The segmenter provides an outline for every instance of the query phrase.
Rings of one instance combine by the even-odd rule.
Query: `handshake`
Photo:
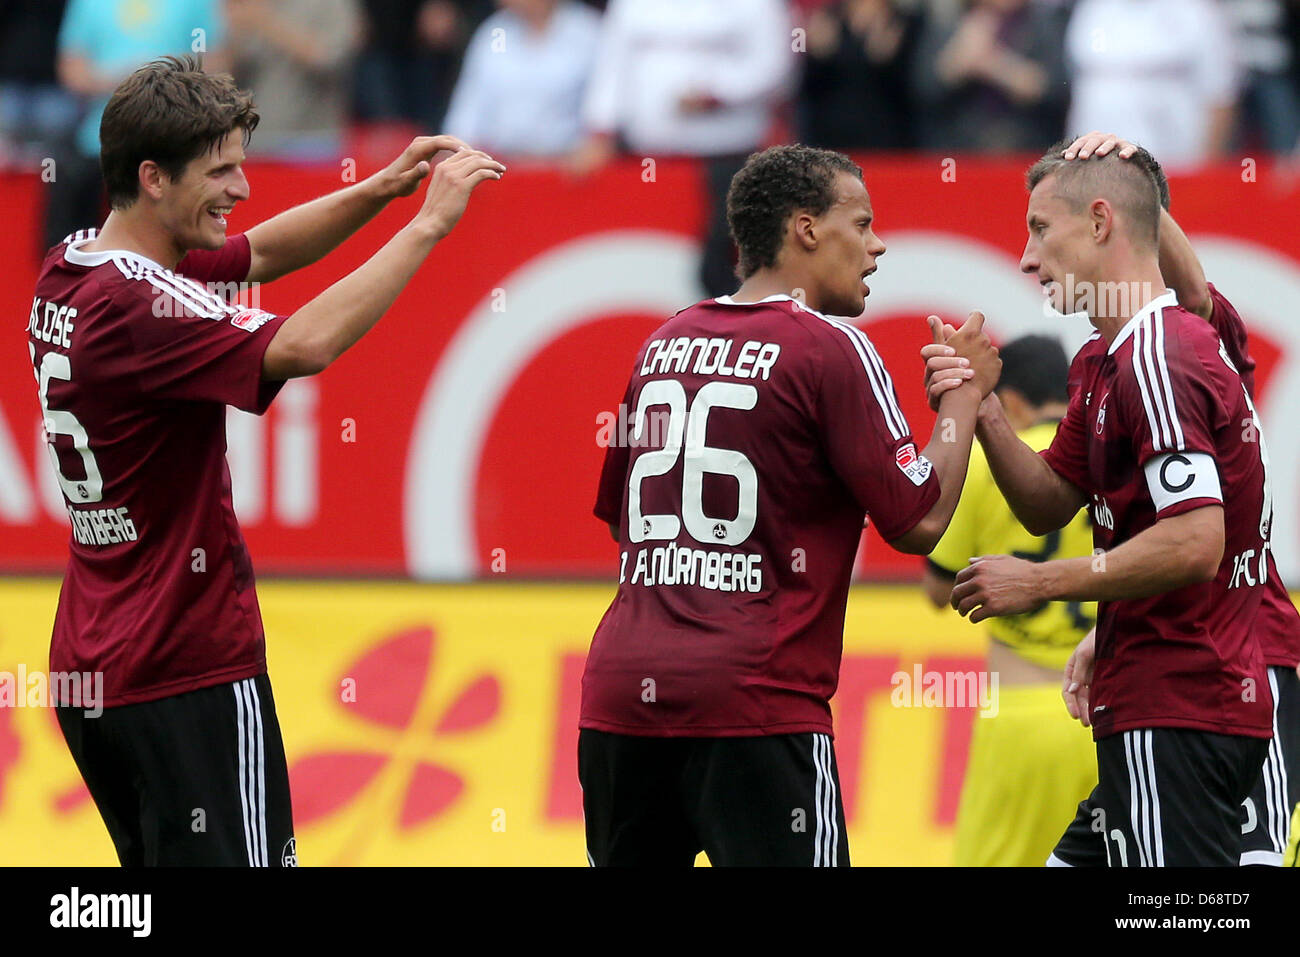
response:
[[[972,311],[964,324],[957,330],[934,315],[927,316],[933,342],[922,348],[921,355],[926,362],[924,385],[931,410],[937,411],[942,394],[969,384],[978,389],[981,397],[987,397],[998,384],[1002,365],[997,349],[983,330],[985,318],[980,311]]]

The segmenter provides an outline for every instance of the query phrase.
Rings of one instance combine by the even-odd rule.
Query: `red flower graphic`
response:
[[[355,661],[333,686],[339,689],[345,679],[353,680],[356,699],[338,705],[376,725],[409,733],[422,697],[432,677],[436,641],[432,628],[420,626],[386,638]],[[306,824],[333,814],[362,793],[389,763],[393,755],[377,751],[330,751],[306,755],[293,763],[290,772],[295,824]],[[403,830],[423,824],[451,807],[464,791],[464,781],[458,773],[430,761],[418,761],[407,783],[398,823]],[[450,706],[443,711],[431,730],[431,736],[464,733],[490,723],[500,711],[500,686],[495,676],[484,675],[460,690]]]

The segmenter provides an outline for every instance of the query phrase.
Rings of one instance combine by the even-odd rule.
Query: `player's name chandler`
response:
[[[763,590],[762,555],[739,552],[724,552],[678,545],[674,542],[666,545],[636,549],[630,583],[647,586],[694,586],[716,591],[757,593]],[[625,551],[621,553],[620,584],[626,581],[630,553]]]
[[[1217,905],[1244,905],[1248,903],[1250,892],[1217,892],[1192,894],[1183,892],[1171,894],[1148,895],[1129,893],[1127,902],[1131,905],[1153,906],[1157,909],[1170,905],[1202,904]]]
[[[729,376],[745,379],[761,378],[768,380],[782,350],[778,344],[748,340],[740,347],[733,360],[734,340],[728,338],[676,337],[669,339],[655,339],[648,344],[640,369],[641,376],[689,372],[693,374]]]

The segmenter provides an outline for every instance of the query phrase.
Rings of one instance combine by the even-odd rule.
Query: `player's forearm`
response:
[[[1082,601],[1111,601],[1146,598],[1187,586],[1212,581],[1217,574],[1223,551],[1222,509],[1218,506],[1210,506],[1161,521],[1119,546],[1092,556],[1046,562],[1039,566],[1040,581],[1036,589],[1043,600]]]
[[[1159,268],[1165,283],[1174,290],[1181,306],[1205,318],[1209,317],[1212,307],[1204,270],[1188,238],[1168,211],[1163,211],[1159,227]]]
[[[254,227],[246,233],[253,255],[253,263],[248,277],[249,281],[267,282],[315,262],[336,248],[376,215],[394,196],[385,186],[380,173],[363,181],[285,211]]]
[[[354,344],[377,323],[418,269],[441,236],[436,230],[413,223],[400,231],[362,266],[334,284],[291,315],[279,330],[268,349],[263,365],[264,378],[274,380],[319,373]]]
[[[924,517],[904,535],[890,543],[895,548],[906,553],[927,554],[935,547],[951,520],[961,496],[974,437],[975,418],[981,399],[980,392],[973,386],[967,385],[945,393],[940,401],[935,427],[930,441],[921,454],[931,462],[940,487],[939,498]]]
[[[1017,436],[994,395],[979,410],[976,433],[983,447],[995,482],[1018,520],[1032,535],[1044,535],[1063,527],[1071,520],[1083,503],[1080,491],[1056,473],[1040,456]]]

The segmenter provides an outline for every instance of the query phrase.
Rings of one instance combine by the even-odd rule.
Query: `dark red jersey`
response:
[[[1286,586],[1277,571],[1270,547],[1266,569],[1267,578],[1256,624],[1256,633],[1267,664],[1294,668],[1300,661],[1300,613],[1291,600]],[[1210,319],[1252,399],[1255,395],[1254,372],[1257,363],[1250,354],[1246,327],[1240,316],[1226,297],[1212,285],[1208,284],[1214,309]]]
[[[854,559],[867,513],[887,541],[908,532],[939,498],[938,476],[916,447],[883,363],[865,333],[782,296],[740,305],[727,297],[702,302],[679,313],[654,332],[638,353],[621,410],[629,425],[610,437],[594,514],[619,528],[619,591],[595,633],[583,681],[581,728],[653,736],[745,736],[832,731],[828,702],[837,687],[846,603]]]
[[[1271,699],[1260,646],[1252,631],[1263,593],[1271,508],[1257,422],[1239,375],[1210,325],[1179,307],[1171,291],[1142,308],[1108,346],[1099,334],[1086,342],[1072,364],[1070,407],[1051,447],[1042,454],[1051,467],[1091,498],[1095,545],[1104,551],[1130,540],[1159,520],[1216,503],[1224,508],[1225,550],[1216,580],[1141,599],[1100,604],[1092,696],[1094,735],[1098,738],[1139,727],[1177,727],[1256,737],[1271,736]]]
[[[27,329],[50,454],[72,525],[70,553],[53,630],[50,661],[52,671],[102,672],[105,707],[146,701],[259,674],[265,670],[264,638],[249,557],[233,510],[225,450],[226,405],[263,413],[282,384],[261,381],[262,356],[284,318],[230,304],[211,285],[241,282],[247,276],[251,255],[246,237],[233,236],[219,252],[192,252],[172,271],[129,251],[84,251],[95,231],[87,231],[52,249],[42,265]]]

